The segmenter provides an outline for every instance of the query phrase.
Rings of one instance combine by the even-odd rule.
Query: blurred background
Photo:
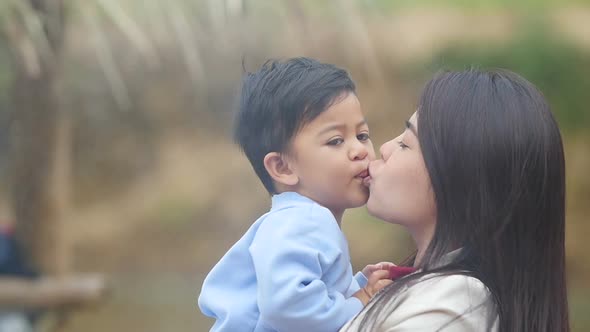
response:
[[[368,119],[375,148],[403,130],[403,121],[413,113],[422,85],[439,69],[503,67],[520,73],[544,91],[560,124],[565,144],[567,175],[567,261],[571,319],[573,331],[590,331],[590,266],[587,216],[590,212],[590,5],[587,0],[323,0],[83,0],[0,0],[0,227],[13,230],[34,268],[46,275],[104,274],[110,290],[104,300],[89,306],[69,306],[60,331],[207,331],[213,322],[199,312],[196,303],[204,275],[260,214],[269,209],[270,199],[242,153],[231,142],[232,113],[243,69],[254,71],[267,59],[307,55],[346,68],[357,83],[359,97]],[[375,220],[362,208],[348,211],[343,222],[356,270],[369,263],[384,260],[398,262],[413,251],[412,242],[399,227]]]

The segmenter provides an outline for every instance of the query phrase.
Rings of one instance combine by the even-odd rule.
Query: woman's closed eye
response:
[[[408,148],[408,146],[402,141],[398,141],[398,145],[403,149],[401,150]]]

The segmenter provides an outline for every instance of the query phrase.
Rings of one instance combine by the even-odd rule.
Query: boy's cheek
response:
[[[372,143],[369,149],[369,159],[371,160],[375,160],[376,158],[376,154],[373,146]]]

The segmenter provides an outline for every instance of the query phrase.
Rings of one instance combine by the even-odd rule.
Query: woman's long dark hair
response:
[[[437,209],[437,221],[434,236],[418,266],[422,271],[394,283],[378,294],[365,310],[366,314],[361,323],[361,330],[368,331],[379,325],[387,314],[395,309],[391,300],[400,294],[403,286],[410,286],[420,278],[437,273],[470,275],[482,281],[490,291],[498,314],[500,331],[569,331],[568,312],[565,277],[565,170],[563,148],[559,129],[542,94],[530,83],[514,73],[500,70],[489,71],[468,70],[459,72],[442,72],[426,84],[418,106],[418,136],[425,163],[430,176]],[[458,248],[463,248],[459,255],[446,265],[440,266],[442,255]]]

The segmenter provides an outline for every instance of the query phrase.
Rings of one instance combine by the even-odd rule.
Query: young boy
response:
[[[369,192],[362,182],[368,175],[368,162],[375,157],[368,128],[355,92],[355,85],[345,70],[307,58],[294,58],[284,62],[269,61],[256,72],[245,74],[235,137],[265,187],[272,196],[272,209],[259,218],[246,233],[223,257],[205,279],[199,299],[199,307],[204,314],[217,319],[211,331],[270,331],[325,332],[336,331],[357,314],[376,292],[390,282],[387,263],[369,265],[353,277],[347,241],[339,226],[345,209],[365,205]]]

